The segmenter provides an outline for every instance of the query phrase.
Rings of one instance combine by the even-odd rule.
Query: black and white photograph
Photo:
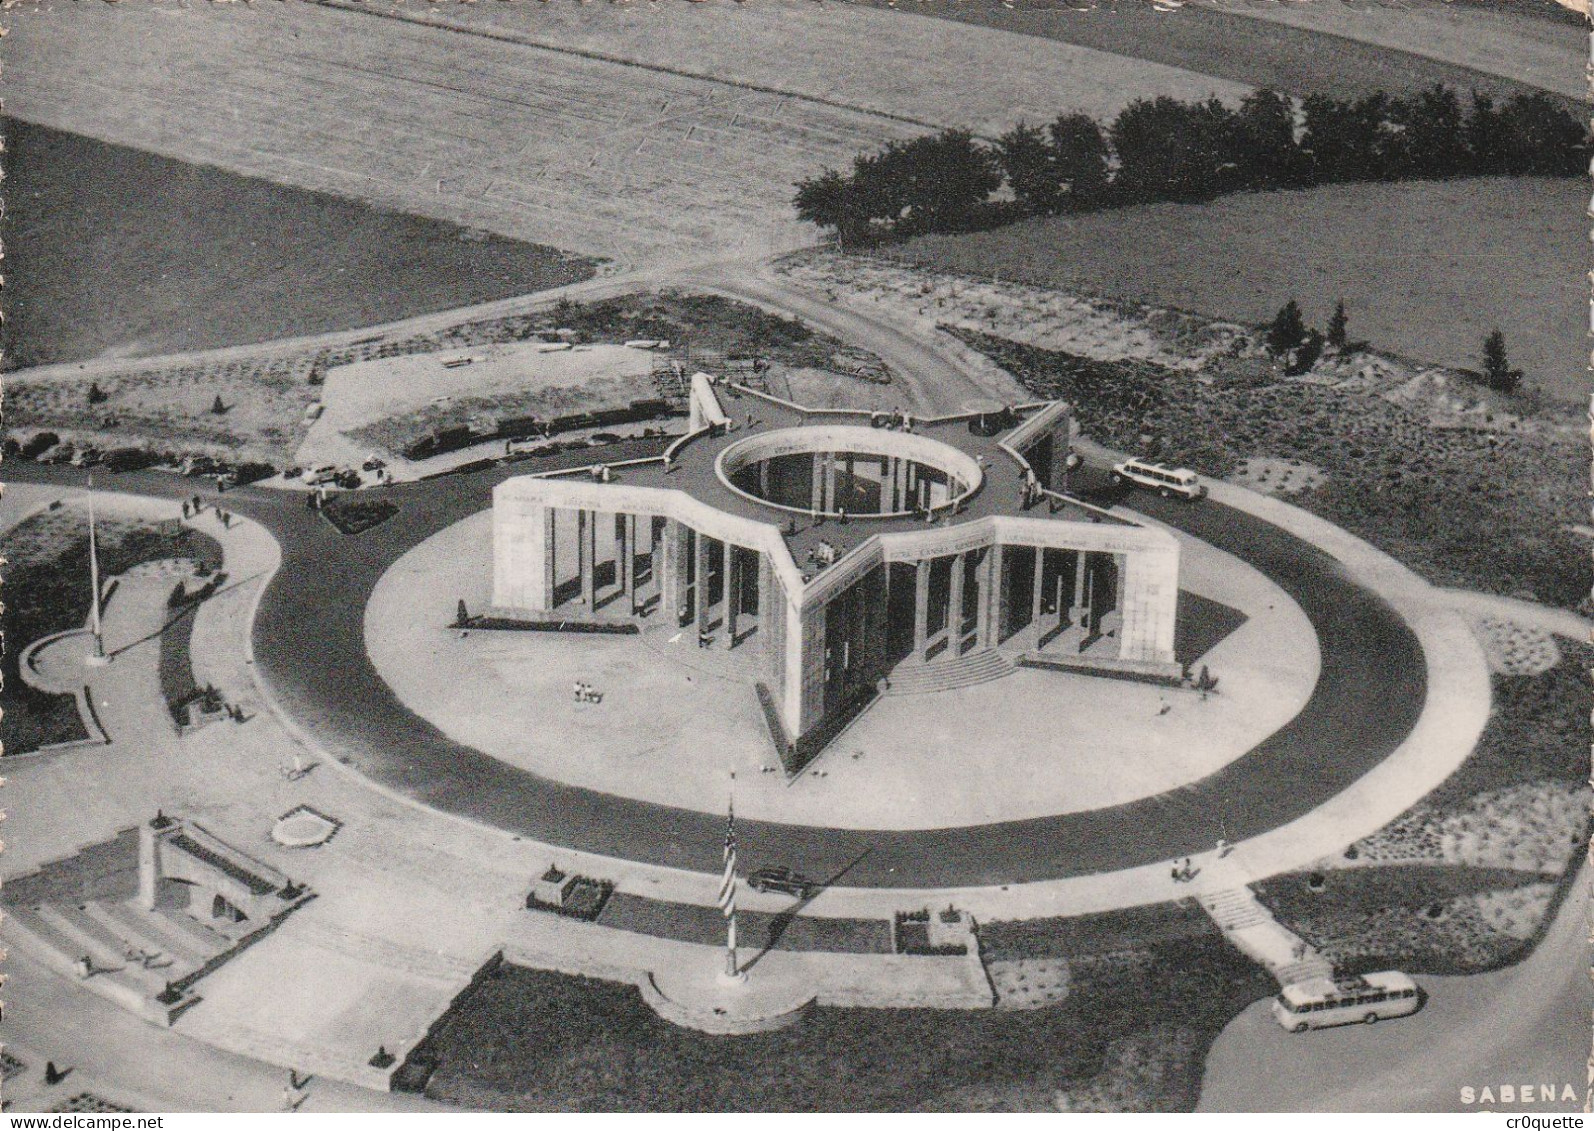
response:
[[[1591,1093],[1590,720],[1594,697],[1594,514],[1590,508],[1590,23],[1586,0],[6,0],[0,7],[0,575],[0,948],[0,1108],[11,1115],[241,1113],[1584,1113]]]

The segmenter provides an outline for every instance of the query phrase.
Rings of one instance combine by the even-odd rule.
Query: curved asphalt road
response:
[[[1242,840],[1295,819],[1337,794],[1392,753],[1417,722],[1425,696],[1424,658],[1415,636],[1386,604],[1348,578],[1334,559],[1282,530],[1211,501],[1190,505],[1136,497],[1136,507],[1248,561],[1298,602],[1318,634],[1323,659],[1319,682],[1301,713],[1251,751],[1211,776],[1169,794],[1099,810],[973,827],[909,831],[844,830],[744,821],[737,826],[746,866],[786,864],[812,875],[844,878],[847,886],[944,887],[1026,882],[1128,868],[1203,852],[1219,839]],[[302,494],[251,488],[228,491],[224,505],[263,524],[282,544],[283,564],[262,599],[253,632],[258,673],[285,709],[333,755],[374,780],[425,804],[541,841],[649,863],[710,872],[719,870],[724,821],[721,815],[661,806],[565,785],[531,774],[454,741],[400,704],[364,654],[363,618],[370,593],[389,564],[423,539],[488,506],[495,483],[549,463],[519,465],[384,489],[401,508],[396,517],[358,536],[342,536],[305,507]],[[158,473],[134,473],[100,481],[108,489],[181,498],[194,493],[194,482]],[[14,463],[10,478],[81,485],[82,472]],[[438,617],[447,617],[455,595],[438,593]]]

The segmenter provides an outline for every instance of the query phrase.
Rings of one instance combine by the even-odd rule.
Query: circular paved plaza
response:
[[[1022,667],[990,682],[925,694],[888,695],[880,699],[795,782],[779,772],[754,690],[756,671],[741,653],[697,648],[695,636],[657,621],[637,636],[478,630],[465,635],[448,626],[459,598],[472,610],[485,607],[491,590],[491,513],[482,512],[444,529],[402,556],[376,585],[365,618],[365,641],[373,664],[401,703],[457,741],[516,767],[561,783],[662,805],[713,812],[723,809],[732,771],[740,816],[786,824],[868,829],[930,829],[1036,818],[1121,805],[1192,785],[1245,754],[1295,715],[1308,700],[1321,666],[1307,617],[1276,585],[1236,558],[1188,538],[1183,555],[1192,662],[1222,673],[1226,694],[1209,696],[1142,683]],[[571,689],[579,681],[602,691],[601,703],[578,702]]]

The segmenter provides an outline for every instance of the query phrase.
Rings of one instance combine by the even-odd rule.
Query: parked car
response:
[[[1156,491],[1163,498],[1178,496],[1192,501],[1204,497],[1207,492],[1195,472],[1184,468],[1169,468],[1163,465],[1137,459],[1130,459],[1113,466],[1113,482],[1120,484],[1127,482]]]
[[[747,878],[748,885],[758,893],[777,892],[793,896],[801,900],[807,899],[819,886],[816,882],[783,867],[760,869],[753,872]]]

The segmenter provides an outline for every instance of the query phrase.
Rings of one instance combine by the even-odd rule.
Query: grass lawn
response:
[[[1556,885],[1539,876],[1512,870],[1442,865],[1399,865],[1326,871],[1315,876],[1299,873],[1285,874],[1257,884],[1258,897],[1271,908],[1280,921],[1332,957],[1340,971],[1362,973],[1395,967],[1412,973],[1469,974],[1501,967],[1525,957],[1539,928],[1558,903]],[[1306,882],[1321,876],[1322,890],[1313,892]]]
[[[1158,1110],[1190,1110],[1197,1099],[1203,1059],[1216,1033],[1239,1009],[1269,992],[1270,981],[1223,943],[1208,940],[1084,962],[1076,967],[1075,993],[1059,1004],[1028,1012],[816,1008],[791,1029],[742,1037],[707,1036],[673,1026],[652,1014],[632,987],[509,967],[480,984],[417,1053],[437,1064],[428,1095],[495,1110],[740,1111],[1050,1110],[1060,1091],[1084,1104]],[[1146,1071],[1147,1051],[1155,1048],[1155,1071]]]
[[[213,348],[371,325],[424,313],[541,290],[591,277],[593,264],[553,249],[494,236],[449,223],[391,212],[324,193],[301,190],[10,119],[3,122],[7,148],[6,210],[3,229],[8,265],[5,346],[7,369],[109,356],[135,356]]]
[[[1564,852],[1568,836],[1577,845],[1587,840],[1588,814],[1579,806],[1572,819],[1534,827],[1523,826],[1511,809],[1496,814],[1484,833],[1496,841],[1542,838],[1532,863],[1508,868],[1449,863],[1387,864],[1288,874],[1257,884],[1259,895],[1286,924],[1360,971],[1393,966],[1432,973],[1471,973],[1516,961],[1525,954],[1575,875],[1580,851]],[[1471,811],[1477,798],[1498,797],[1501,791],[1548,781],[1581,786],[1590,775],[1587,729],[1587,674],[1594,659],[1594,647],[1562,641],[1564,656],[1557,666],[1538,676],[1494,676],[1495,705],[1481,740],[1461,768],[1396,824],[1408,840],[1442,828],[1447,817]]]
[[[891,954],[890,925],[887,920],[830,918],[742,910],[738,917],[743,945],[755,951],[766,947],[790,950]],[[618,892],[607,901],[599,921],[602,925],[653,936],[711,945],[724,942],[725,922],[718,907],[671,903]]]
[[[1562,527],[1582,504],[1582,488],[1576,466],[1586,458],[1584,441],[1547,432],[1440,430],[1382,398],[1246,374],[1225,378],[1218,363],[1211,385],[1146,362],[1102,362],[960,330],[960,338],[998,363],[1039,396],[1072,401],[1085,434],[1123,450],[1145,450],[1139,438],[1148,434],[1159,457],[1214,476],[1228,476],[1244,458],[1260,456],[1303,459],[1328,472],[1326,481],[1292,498],[1293,503],[1329,519],[1395,556],[1434,582],[1574,607],[1586,601],[1591,582],[1586,546]]]
[[[18,524],[0,540],[0,553],[6,560],[5,582],[8,597],[0,621],[5,643],[0,672],[7,695],[4,722],[4,751],[7,755],[31,752],[44,745],[86,738],[72,697],[42,694],[24,685],[18,672],[18,656],[23,648],[47,635],[83,626],[89,613],[87,515],[73,508],[43,512]],[[171,524],[160,527],[110,518],[98,521],[97,530],[102,577],[111,578],[141,562],[169,558],[193,558],[220,567],[221,547],[207,535]]]
[[[891,253],[935,269],[1012,279],[1254,324],[1266,323],[1289,298],[1298,300],[1309,323],[1324,326],[1337,300],[1347,303],[1351,336],[1386,352],[1461,369],[1478,369],[1484,337],[1496,326],[1504,331],[1512,363],[1526,371],[1524,386],[1558,402],[1580,401],[1588,389],[1585,185],[1577,179],[1485,178],[1450,181],[1328,186],[1312,190],[1232,195],[1204,205],[1157,204],[1071,217],[1036,218],[991,231],[916,239]]]
[[[1219,935],[1215,924],[1193,899],[1136,907],[1095,914],[1045,919],[988,922],[980,925],[981,952],[988,962],[1032,958],[1074,958],[1190,939],[1214,939]]]
[[[1561,639],[1562,661],[1540,676],[1493,676],[1494,708],[1479,743],[1461,767],[1425,800],[1439,808],[1458,808],[1481,792],[1547,780],[1579,785],[1590,779],[1589,717],[1587,708],[1589,673],[1594,670],[1594,647]]]

